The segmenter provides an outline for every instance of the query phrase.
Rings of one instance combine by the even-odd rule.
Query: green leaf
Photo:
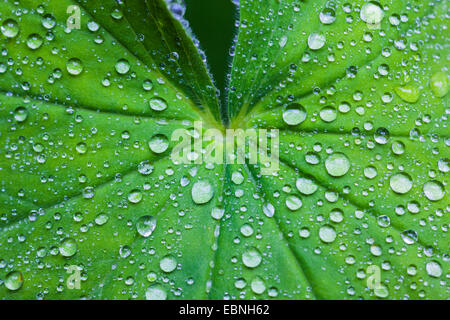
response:
[[[212,82],[197,50],[178,19],[174,18],[162,0],[114,2],[72,1],[43,1],[1,2],[0,120],[0,297],[4,299],[265,299],[444,299],[448,298],[449,199],[446,180],[449,167],[447,3],[443,1],[402,2],[241,0],[239,31],[233,60],[226,112],[221,111]],[[186,129],[197,135],[194,122],[202,119],[204,129],[216,128],[223,132],[222,119],[230,119],[230,129],[279,129],[279,172],[263,176],[264,163],[195,164],[177,164],[170,155],[177,142],[170,139],[176,129]],[[69,30],[66,25],[69,5],[81,7],[81,29]],[[80,269],[80,288],[71,287],[76,276]]]

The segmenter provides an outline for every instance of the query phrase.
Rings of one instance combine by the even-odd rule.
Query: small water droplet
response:
[[[25,107],[19,106],[21,107],[17,107],[14,112],[14,119],[18,122],[23,122],[27,119],[28,115],[28,111]]]
[[[438,278],[439,277],[442,275],[442,269],[439,263],[435,261],[431,261],[426,264],[426,271],[429,276]]]
[[[219,220],[222,218],[225,212],[226,211],[222,208],[214,207],[211,211],[211,215],[214,219]]]
[[[128,199],[130,202],[135,204],[140,202],[141,201],[143,197],[142,192],[138,191],[140,190],[135,189],[130,192],[128,196]]]
[[[410,103],[414,103],[418,101],[420,95],[420,91],[415,86],[409,85],[404,85],[406,86],[399,87],[395,87],[394,89],[397,95],[404,101]]]
[[[167,109],[168,106],[166,101],[164,99],[157,97],[153,97],[149,102],[149,104],[152,110],[157,111],[162,111],[166,109]]]
[[[372,2],[365,3],[362,7],[360,13],[360,19],[370,25],[379,25],[381,22],[384,16],[384,12],[380,4],[374,1],[370,1]]]
[[[337,112],[335,108],[333,107],[326,107],[322,108],[319,114],[321,119],[325,122],[330,123],[328,122],[333,122],[337,117]]]

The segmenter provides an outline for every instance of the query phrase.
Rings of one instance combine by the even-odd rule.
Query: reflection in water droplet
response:
[[[165,289],[160,285],[158,284],[154,284],[147,289],[145,294],[146,298],[146,300],[166,300],[167,298],[167,293]]]
[[[214,190],[210,182],[206,180],[200,180],[193,185],[192,190],[192,197],[193,201],[197,204],[204,204],[210,201],[212,198],[214,194]]]
[[[167,273],[169,273],[175,270],[177,266],[177,263],[176,258],[170,255],[166,255],[168,256],[163,257],[160,262],[160,266],[161,270]]]
[[[303,106],[299,104],[291,104],[283,113],[283,119],[286,124],[293,126],[297,125],[303,122],[306,118],[307,113]]]
[[[81,74],[83,70],[83,65],[80,59],[76,58],[73,58],[69,59],[66,65],[67,70],[69,73],[70,74],[75,76]]]
[[[4,21],[1,26],[0,29],[3,35],[8,38],[13,38],[17,36],[20,30],[19,31],[19,27],[16,21],[12,19],[8,19]]]
[[[19,271],[13,271],[9,273],[8,273],[5,278],[4,283],[7,289],[12,290],[10,291],[15,291],[21,288],[23,284],[24,280],[22,273]]]
[[[326,243],[330,243],[334,241],[336,238],[336,233],[335,229],[331,226],[326,226],[328,225],[321,227],[319,231],[319,236],[322,241]]]
[[[437,181],[429,181],[424,184],[423,189],[425,196],[431,201],[437,201],[441,200],[444,196],[445,195],[445,191],[444,187],[441,182]]]
[[[77,251],[77,245],[75,240],[71,238],[66,238],[61,244],[59,248],[59,250],[62,256],[66,257],[70,257],[74,255]]]
[[[168,106],[166,101],[164,99],[157,97],[153,97],[149,102],[149,104],[152,110],[157,111],[161,111],[165,110]]]
[[[350,163],[346,155],[342,153],[334,153],[328,157],[325,162],[325,167],[327,171],[331,176],[336,177],[340,177],[346,174],[348,171],[350,167]]]
[[[426,271],[429,276],[434,277],[440,277],[442,274],[442,269],[439,263],[435,261],[431,261],[426,264]]]
[[[308,195],[312,194],[316,191],[318,187],[312,180],[305,178],[299,178],[298,180],[297,178],[296,185],[297,189],[303,194]]]
[[[249,267],[250,268],[255,268],[261,264],[262,258],[260,252],[255,248],[248,248],[242,255],[242,260],[245,266]]]
[[[136,228],[138,233],[143,237],[147,237],[151,236],[154,231],[156,227],[157,222],[156,218],[152,216],[147,215],[139,218],[136,224]]]
[[[153,136],[149,142],[149,146],[152,152],[153,151],[155,153],[161,153],[165,152],[168,148],[169,147],[169,143],[168,139],[165,135],[161,134],[156,134],[158,135]]]
[[[400,194],[404,194],[410,191],[412,187],[412,180],[410,176],[408,174],[404,173],[397,173],[399,174],[394,174],[390,179],[390,186],[393,191]]]
[[[308,47],[312,50],[317,50],[321,49],[324,45],[326,41],[325,35],[321,33],[315,32],[314,32],[308,36]]]

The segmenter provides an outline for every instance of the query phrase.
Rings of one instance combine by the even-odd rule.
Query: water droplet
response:
[[[147,79],[148,80],[144,80],[143,83],[143,89],[146,91],[150,91],[153,87],[153,82],[151,80]]]
[[[445,195],[445,191],[444,187],[441,182],[437,181],[427,181],[423,186],[423,191],[426,197],[431,201],[437,201],[441,200],[444,196]]]
[[[12,19],[8,19],[4,21],[0,28],[1,31],[4,36],[8,38],[13,38],[17,36],[19,32],[19,27],[16,21]]]
[[[390,135],[389,131],[385,128],[381,127],[375,131],[374,136],[375,141],[379,144],[385,144],[388,142]]]
[[[77,250],[77,245],[75,240],[71,238],[66,238],[61,244],[59,247],[60,254],[65,257],[70,257],[76,254]]]
[[[319,18],[322,24],[332,24],[336,19],[336,14],[334,10],[330,8],[324,8],[320,13]]]
[[[406,102],[410,103],[414,103],[418,101],[420,95],[420,91],[415,87],[411,85],[406,85],[402,87],[395,87],[394,89],[396,93],[400,98]]]
[[[299,104],[291,104],[283,113],[283,119],[285,123],[291,126],[294,126],[299,124],[303,122],[306,118],[307,113],[303,106]]]
[[[161,153],[165,152],[168,148],[169,146],[169,142],[166,136],[162,134],[158,134],[154,136],[153,136],[149,142],[149,146],[152,152],[153,151],[155,153]]]
[[[335,208],[330,213],[330,220],[333,222],[338,223],[342,222],[344,217],[343,215],[343,211],[341,209]]]
[[[265,283],[264,283],[263,279],[258,276],[254,278],[251,283],[251,287],[252,291],[256,294],[262,294],[266,289]]]
[[[321,49],[324,45],[326,41],[325,35],[321,33],[315,32],[314,32],[310,34],[308,38],[308,47],[312,50],[317,50]]]
[[[232,182],[238,185],[242,184],[244,182],[244,178],[243,174],[237,171],[236,171],[232,173],[232,177],[231,178]]]
[[[331,226],[329,226],[325,225],[327,226],[322,226],[319,231],[319,236],[322,241],[326,243],[330,243],[334,241],[336,238],[336,233],[335,229]]]
[[[69,59],[66,65],[67,71],[72,75],[80,75],[83,70],[83,65],[80,59],[76,58],[73,58]]]
[[[81,142],[77,144],[75,148],[78,153],[83,154],[87,152],[87,145],[83,142]]]
[[[155,217],[147,215],[146,215],[139,218],[136,224],[136,228],[138,233],[143,237],[147,237],[151,236],[155,229],[156,228],[157,220]]]
[[[177,266],[177,262],[175,258],[171,255],[166,255],[168,256],[163,257],[160,262],[160,266],[161,270],[167,273],[169,273],[175,270]]]
[[[249,268],[255,268],[261,264],[262,258],[260,252],[255,248],[254,247],[247,249],[242,255],[242,260],[245,266]]]
[[[117,61],[115,65],[115,70],[116,68],[117,73],[121,74],[125,74],[129,72],[130,68],[130,66],[129,62],[125,59],[121,59]]]
[[[241,234],[245,236],[246,237],[248,237],[252,235],[254,231],[253,230],[252,226],[248,224],[245,224],[241,226],[240,230]]]
[[[45,14],[41,22],[43,27],[47,29],[51,29],[55,27],[56,23],[56,19],[50,14]]]
[[[15,291],[21,288],[23,284],[24,280],[22,273],[19,271],[13,271],[9,273],[6,276],[4,283],[7,289],[12,290],[10,291]]]
[[[430,84],[431,89],[435,96],[439,97],[443,97],[447,94],[449,85],[448,86],[449,83],[447,75],[443,72],[437,72],[431,77]]]
[[[403,142],[399,141],[393,141],[392,144],[392,150],[394,154],[399,155],[403,154],[405,151],[405,146]]]
[[[440,171],[446,173],[450,171],[450,160],[447,158],[441,158],[438,162],[438,167]]]
[[[211,211],[211,215],[214,219],[219,220],[222,218],[225,212],[226,211],[222,208],[214,207]]]
[[[40,48],[43,43],[43,40],[41,36],[37,34],[31,34],[27,39],[27,45],[30,49],[35,50],[39,48]]]
[[[157,97],[153,97],[149,102],[149,104],[152,110],[157,111],[161,111],[165,110],[168,106],[166,101],[164,99]]]
[[[286,200],[286,205],[290,210],[295,211],[301,208],[302,206],[302,202],[300,198],[290,195],[292,196],[288,196]]]
[[[123,12],[118,8],[114,8],[111,13],[111,17],[116,20],[119,20],[123,18]]]
[[[142,200],[143,196],[141,192],[139,190],[135,189],[130,192],[128,196],[128,200],[132,203],[138,203]]]
[[[143,160],[145,161],[140,162],[138,166],[138,170],[140,174],[144,175],[148,175],[152,173],[154,168],[148,160]]]
[[[335,108],[333,107],[326,107],[322,108],[319,114],[321,119],[325,122],[333,122],[337,117],[337,112]]]
[[[412,180],[410,176],[408,174],[404,173],[397,173],[399,174],[394,174],[390,179],[390,186],[393,191],[400,194],[404,194],[410,191],[412,187]]]
[[[214,194],[214,190],[212,186],[209,181],[205,180],[200,180],[193,185],[192,192],[192,197],[193,201],[197,204],[204,204],[210,201],[212,198]]]
[[[442,274],[442,269],[439,263],[435,261],[431,261],[426,264],[426,271],[429,276],[434,277],[440,277]]]
[[[268,217],[273,217],[275,212],[275,208],[271,203],[267,203],[263,205],[263,210],[264,214]]]
[[[406,230],[400,233],[403,240],[406,244],[410,245],[418,241],[418,236],[416,231],[412,230]]]
[[[17,107],[14,112],[14,119],[18,122],[23,122],[27,119],[28,115],[28,111],[25,107],[19,106],[21,107]]]
[[[308,195],[312,194],[316,191],[318,187],[312,180],[305,178],[299,178],[298,180],[297,178],[296,185],[297,189],[303,194]]]
[[[328,173],[329,174],[334,177],[339,177],[345,175],[348,171],[350,167],[350,163],[346,155],[342,153],[334,153],[327,158],[325,162],[325,167]]]
[[[390,224],[390,218],[386,215],[382,215],[377,217],[377,222],[379,226],[384,227],[388,227]]]
[[[384,17],[384,13],[382,8],[381,7],[377,2],[371,1],[372,2],[365,3],[362,7],[360,13],[360,19],[370,25],[379,25]]]
[[[89,21],[87,24],[88,29],[92,32],[94,32],[98,31],[100,26],[99,25],[99,24],[94,21]]]
[[[388,297],[389,293],[389,292],[386,286],[380,284],[374,287],[374,293],[377,297],[384,298]]]
[[[364,176],[369,179],[372,179],[376,177],[377,175],[377,170],[376,168],[372,166],[369,166],[364,169]]]
[[[160,285],[158,284],[154,284],[147,289],[145,294],[146,298],[146,300],[166,300],[167,298],[167,293],[165,289]]]
[[[101,226],[107,223],[109,219],[109,217],[105,214],[103,213],[101,213],[97,215],[95,219],[95,223],[100,226]]]
[[[303,228],[299,230],[299,235],[301,238],[305,238],[305,239],[309,237],[310,236],[310,232],[308,228]]]

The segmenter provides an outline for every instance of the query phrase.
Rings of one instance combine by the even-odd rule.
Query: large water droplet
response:
[[[286,205],[290,210],[295,211],[301,208],[302,204],[302,202],[298,197],[291,195],[286,198]]]
[[[260,253],[257,249],[252,247],[252,248],[247,249],[242,255],[242,260],[245,266],[249,267],[250,268],[255,268],[261,264],[262,258]]]
[[[147,237],[151,236],[155,229],[156,228],[157,220],[156,218],[152,216],[147,215],[139,218],[136,224],[136,228],[138,233],[143,237]]]
[[[317,32],[314,32],[310,34],[308,38],[308,47],[312,50],[317,50],[321,49],[324,45],[326,41],[325,35],[321,33]]]
[[[334,241],[336,238],[336,233],[335,229],[331,226],[326,226],[328,225],[321,227],[319,231],[319,236],[322,241],[326,243],[330,243]]]
[[[128,199],[130,202],[135,204],[140,202],[141,201],[143,197],[142,192],[136,189],[130,192],[128,196]]]
[[[431,89],[435,96],[439,97],[443,97],[447,94],[449,85],[449,83],[447,75],[443,72],[437,72],[431,77],[430,84]]]
[[[24,280],[22,273],[19,271],[13,271],[9,273],[6,276],[4,283],[7,289],[12,290],[10,291],[15,291],[21,288],[23,284]]]
[[[333,122],[337,117],[337,112],[335,108],[333,107],[326,107],[322,108],[319,114],[321,119],[325,122]]]
[[[426,271],[429,276],[434,277],[440,277],[442,274],[442,269],[439,263],[435,261],[431,261],[426,264]]]
[[[125,74],[129,72],[130,68],[130,66],[129,62],[125,59],[121,59],[117,61],[115,65],[115,70],[116,68],[117,73],[121,74]]]
[[[17,107],[14,111],[14,119],[18,122],[23,122],[27,119],[28,115],[28,111],[25,107],[19,106],[21,107]]]
[[[214,194],[214,190],[210,182],[206,180],[200,180],[193,185],[192,190],[192,197],[193,201],[197,204],[204,204],[210,201],[212,198]]]
[[[75,240],[71,238],[67,238],[60,244],[59,249],[59,250],[62,256],[66,257],[70,257],[76,254],[77,250],[77,245]]]
[[[286,124],[293,126],[297,125],[303,122],[306,118],[307,113],[303,106],[299,104],[291,104],[283,113],[283,119]]]
[[[410,245],[418,241],[418,236],[416,231],[412,230],[406,230],[401,233],[401,236],[403,240],[406,244]]]
[[[41,36],[37,34],[31,34],[27,39],[27,45],[30,49],[35,50],[39,48],[40,48],[43,43],[43,40]]]
[[[412,180],[410,176],[408,174],[404,173],[397,173],[399,174],[394,174],[390,179],[390,186],[393,191],[400,194],[404,194],[410,191],[412,187]]]
[[[266,289],[266,287],[263,279],[258,276],[254,278],[251,283],[251,287],[252,291],[256,294],[262,294]]]
[[[161,270],[167,273],[169,273],[175,270],[177,266],[177,262],[175,258],[171,255],[166,255],[168,256],[163,257],[160,262],[160,266]]]
[[[157,111],[161,111],[165,110],[168,106],[166,101],[164,99],[157,97],[153,97],[149,102],[149,104],[152,110]]]
[[[339,177],[345,175],[348,171],[350,167],[350,163],[346,155],[342,153],[334,153],[327,158],[325,162],[325,167],[327,171],[331,176],[335,177]]]
[[[322,24],[332,24],[336,19],[336,14],[334,10],[330,8],[324,8],[320,13],[319,18]]]
[[[4,21],[0,28],[1,31],[4,36],[8,38],[13,38],[17,36],[19,32],[19,27],[16,21],[12,19],[8,19]]]
[[[297,178],[296,185],[297,189],[303,194],[308,195],[312,194],[316,191],[318,187],[312,180],[305,178],[299,178],[298,180]]]
[[[380,24],[384,16],[384,12],[379,3],[372,1],[371,2],[365,3],[362,7],[360,13],[360,19],[370,25],[376,25]]]
[[[406,102],[410,103],[414,103],[418,101],[420,95],[420,91],[414,86],[410,85],[406,85],[402,87],[395,87],[394,89],[396,93],[400,98]]]
[[[83,65],[80,59],[76,58],[72,58],[70,59],[69,59],[66,65],[67,70],[69,73],[70,74],[75,76],[81,74],[81,73],[83,70]]]
[[[146,300],[166,300],[167,298],[167,293],[165,289],[160,285],[158,284],[154,284],[147,289],[145,294],[146,298]]]
[[[425,195],[429,200],[433,201],[437,201],[441,200],[444,196],[445,195],[445,191],[444,187],[441,182],[437,181],[427,181],[423,186],[423,190]]]
[[[169,143],[168,139],[165,135],[161,134],[156,134],[158,135],[153,136],[149,142],[149,148],[155,153],[161,153],[165,152],[168,148],[169,147]]]
[[[225,212],[226,211],[222,208],[214,207],[211,211],[211,215],[214,219],[219,220],[222,218]]]

